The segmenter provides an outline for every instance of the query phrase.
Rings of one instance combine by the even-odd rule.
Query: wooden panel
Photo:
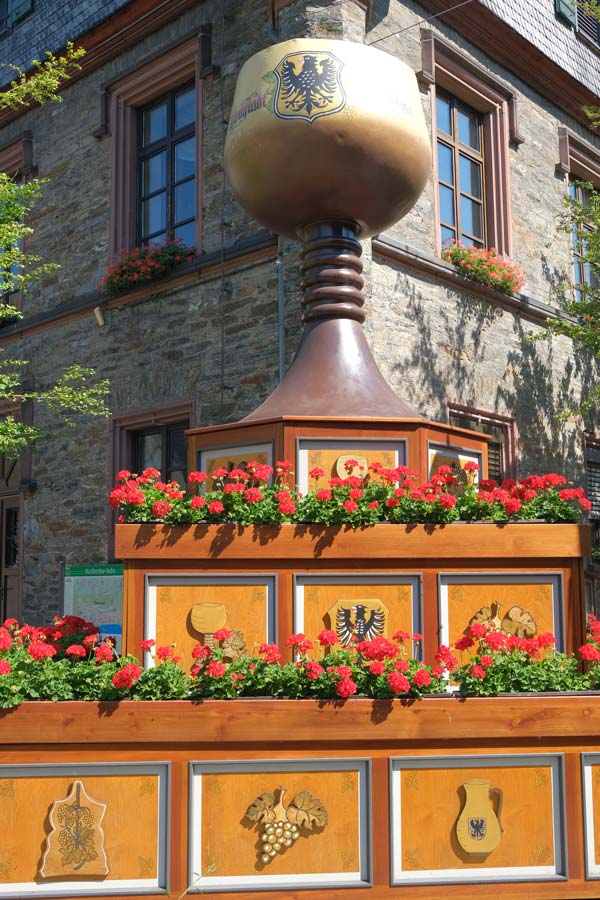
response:
[[[86,791],[95,802],[106,806],[102,827],[108,872],[106,881],[156,879],[158,874],[158,801],[159,795],[158,774],[108,776],[77,773]],[[0,841],[0,885],[47,881],[39,875],[41,866],[40,849],[45,850],[50,831],[49,812],[56,801],[64,801],[73,786],[74,775],[59,775],[36,777],[0,777],[0,795],[2,799],[3,825]],[[89,841],[83,844],[84,855],[73,860],[68,853],[51,855],[63,863],[59,876],[55,863],[46,871],[56,879],[77,882],[87,881],[95,874],[101,839],[97,828],[99,816],[95,807],[81,800],[81,806],[90,808],[85,823],[91,833]],[[64,842],[69,836],[65,825],[63,836],[59,833],[55,835],[57,847],[69,847]]]
[[[191,653],[196,643],[212,643],[212,634],[219,628],[241,631],[249,653],[254,653],[255,645],[270,641],[270,621],[269,594],[266,584],[222,584],[215,578],[212,583],[160,584],[156,587],[156,611],[155,630],[151,621],[146,623],[145,635],[154,637],[158,646],[174,643],[176,655],[181,656],[184,668],[189,667],[193,660]],[[210,617],[211,612],[216,614],[212,629],[206,631]]]
[[[351,871],[359,870],[358,776],[356,772],[327,772],[315,771],[212,774],[204,777],[202,787],[202,874],[225,876],[286,875]],[[280,784],[287,786],[282,803],[289,804],[298,792],[307,791],[320,800],[327,813],[327,824],[311,833],[301,828],[301,836],[294,845],[265,865],[260,861],[260,836],[264,831],[264,826],[251,821],[245,815],[247,808],[264,792],[276,792]]]
[[[302,593],[301,609],[295,617],[294,630],[303,632],[312,640],[324,628],[335,630],[340,642],[347,646],[346,638],[352,633],[345,626],[346,617],[351,623],[356,635],[361,627],[366,630],[358,636],[371,640],[379,634],[391,638],[395,631],[402,630],[411,634],[421,627],[413,621],[414,583],[372,583],[367,576],[357,577],[354,584],[336,582],[335,576],[331,576],[331,582],[312,580],[297,586],[296,591]],[[311,654],[315,659],[323,656],[323,648],[316,648]],[[374,613],[381,622],[380,628],[374,627],[370,632],[369,627],[378,625],[373,619]],[[366,607],[362,611],[362,621],[359,626],[360,615],[359,606]]]
[[[397,810],[401,819],[403,868],[408,871],[485,868],[550,866],[554,864],[554,848],[552,772],[549,766],[506,768],[500,767],[419,770],[406,769],[401,772],[401,810]],[[462,847],[457,837],[457,822],[464,810],[475,819],[487,819],[487,833],[472,843],[473,849],[484,844],[494,822],[499,822],[498,844],[486,854],[476,856]],[[499,816],[497,800],[488,796],[492,788],[501,789],[503,798]]]
[[[128,745],[156,744],[161,735],[167,736],[169,746],[189,742],[208,747],[226,742],[245,743],[257,748],[267,745],[314,744],[318,741],[331,742],[336,746],[367,739],[374,747],[389,740],[399,747],[415,742],[441,741],[446,749],[465,741],[481,747],[491,741],[560,741],[578,746],[600,741],[600,695],[582,695],[519,696],[460,699],[453,697],[433,697],[407,704],[400,701],[374,701],[363,699],[324,704],[314,701],[242,699],[234,701],[204,701],[201,706],[187,701],[163,701],[107,703],[26,703],[0,717],[0,742],[7,750],[10,745],[36,745],[42,754],[54,745],[122,743]]]
[[[383,524],[355,530],[342,527],[302,526],[258,526],[242,528],[234,525],[201,525],[193,527],[174,527],[159,525],[117,525],[115,553],[119,559],[180,559],[225,560],[254,559],[259,552],[262,559],[303,559],[392,560],[454,559],[459,566],[461,559],[508,559],[517,561],[535,558],[553,559],[553,567],[559,566],[562,559],[590,556],[590,526],[576,525],[522,524],[499,525],[472,523],[438,527]]]

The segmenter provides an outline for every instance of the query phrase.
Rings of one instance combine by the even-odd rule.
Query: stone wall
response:
[[[39,313],[93,293],[109,259],[110,140],[93,137],[100,115],[100,86],[210,21],[213,27],[213,57],[222,73],[203,87],[203,252],[217,252],[259,231],[232,196],[222,171],[223,142],[238,69],[246,58],[270,42],[302,33],[373,41],[397,31],[376,46],[401,57],[416,71],[421,67],[419,21],[427,13],[409,0],[375,0],[370,27],[362,34],[364,13],[353,1],[299,0],[280,12],[280,34],[273,34],[266,0],[237,3],[208,0],[64,91],[64,103],[31,111],[1,131],[0,144],[32,128],[39,175],[51,178],[32,223],[36,231],[29,248],[61,264],[60,273],[32,290],[26,301],[27,314]],[[514,310],[416,271],[414,267],[372,255],[370,243],[364,246],[367,278],[367,334],[379,364],[395,390],[427,416],[445,420],[447,399],[514,416],[518,427],[520,471],[560,469],[582,481],[582,422],[559,423],[555,415],[565,402],[576,400],[591,373],[565,339],[529,344],[526,335],[541,328],[523,309]],[[167,282],[148,299],[105,312],[106,325],[100,328],[92,315],[21,336],[17,355],[30,359],[30,378],[38,389],[50,385],[62,367],[74,362],[92,366],[111,381],[111,408],[115,414],[193,400],[197,425],[237,420],[255,408],[271,391],[278,379],[278,286],[275,253],[266,259],[229,272],[215,271],[175,290]],[[34,452],[33,473],[38,490],[26,500],[25,551],[25,617],[43,620],[60,608],[60,564],[106,562],[110,538],[105,497],[110,484],[110,422],[82,421],[75,434],[56,429],[54,421],[38,410],[37,420],[53,430],[50,440]],[[524,144],[510,150],[511,198],[515,260],[528,271],[524,292],[532,298],[553,305],[552,280],[570,265],[566,238],[555,234],[555,221],[561,210],[565,183],[555,175],[560,123],[582,133],[582,129],[451,30],[436,24],[445,38],[511,85],[518,95]],[[290,364],[300,335],[298,245],[283,240],[280,249],[284,275],[285,359]],[[413,210],[388,236],[412,247],[418,256],[435,256],[432,183]],[[423,107],[430,122],[430,93],[422,88]]]

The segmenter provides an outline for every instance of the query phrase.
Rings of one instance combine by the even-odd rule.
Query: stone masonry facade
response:
[[[272,42],[305,35],[370,42],[405,61],[417,73],[422,67],[421,30],[431,11],[410,0],[375,0],[370,10],[354,0],[298,0],[269,7],[268,0],[206,0],[196,3],[63,89],[63,102],[33,109],[1,126],[0,147],[18,140],[26,129],[32,133],[34,160],[39,176],[49,179],[31,224],[35,230],[27,248],[60,264],[61,270],[26,295],[24,322],[0,333],[0,344],[6,352],[30,361],[28,379],[37,388],[49,387],[66,364],[90,366],[111,383],[110,404],[114,417],[186,403],[193,404],[193,427],[238,420],[259,405],[277,384],[280,328],[278,265],[283,270],[284,360],[290,364],[300,335],[298,244],[268,236],[239,206],[226,183],[222,167],[223,145],[238,70],[247,58]],[[508,146],[512,256],[527,273],[522,299],[504,303],[490,291],[473,290],[454,277],[437,253],[433,180],[429,182],[415,209],[378,241],[365,243],[367,335],[380,368],[394,389],[426,417],[446,421],[448,401],[515,418],[519,473],[559,470],[581,483],[583,479],[584,430],[594,430],[594,423],[555,418],[570,401],[577,402],[595,373],[565,339],[529,342],[557,308],[554,285],[571,268],[568,236],[555,230],[565,197],[565,176],[556,169],[559,158],[558,127],[565,126],[600,152],[600,141],[552,100],[539,93],[479,49],[476,37],[450,27],[441,18],[425,24],[463,56],[511,88],[518,100],[521,143]],[[111,160],[109,132],[100,128],[103,87],[208,25],[212,26],[212,71],[202,83],[202,244],[199,257],[215,261],[185,278],[164,281],[132,302],[108,308],[97,286],[109,263]],[[74,433],[57,427],[51,418],[36,410],[36,421],[52,430],[51,438],[33,452],[32,475],[37,488],[25,497],[23,618],[38,622],[61,610],[61,564],[92,564],[110,561],[110,526],[106,497],[113,478],[112,421],[82,421]],[[61,32],[39,30],[31,53],[55,49],[134,3],[81,3]],[[31,17],[0,42],[4,59],[25,65],[23,37],[56,4],[40,2]],[[511,5],[496,0],[486,6],[510,23]],[[421,97],[427,121],[431,123],[431,87],[421,83]],[[101,306],[105,324],[98,326],[92,307]],[[88,314],[66,315],[89,300]],[[598,65],[597,51],[586,46],[583,52]],[[243,251],[260,239],[261,253]]]

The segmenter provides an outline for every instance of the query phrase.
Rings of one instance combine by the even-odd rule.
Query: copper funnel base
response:
[[[362,328],[363,312],[361,248],[352,225],[341,223],[323,223],[303,229],[301,235],[304,239],[303,259],[304,319],[306,326],[295,358],[283,380],[263,404],[246,417],[243,421],[295,416],[366,418],[423,418],[413,408],[395,394],[382,375],[373,357]]]

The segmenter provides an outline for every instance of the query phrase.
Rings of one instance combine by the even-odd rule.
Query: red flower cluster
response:
[[[184,246],[180,240],[162,243],[152,243],[145,246],[136,248],[131,251],[122,251],[114,264],[109,267],[102,283],[103,288],[111,293],[117,293],[163,277],[171,271],[174,266],[193,256],[194,248]]]
[[[124,666],[115,673],[112,678],[112,682],[116,689],[129,690],[142,674],[142,668],[133,662]]]

